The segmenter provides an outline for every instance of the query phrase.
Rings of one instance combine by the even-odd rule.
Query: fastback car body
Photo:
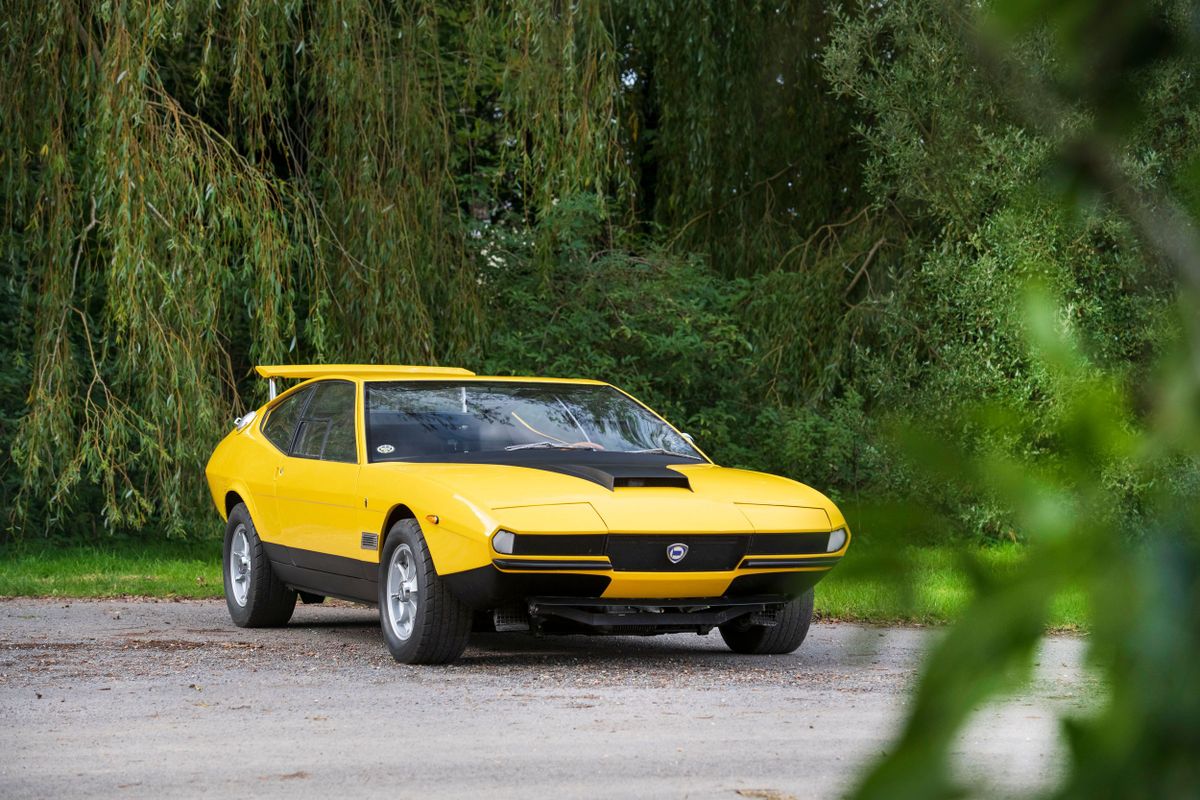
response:
[[[851,535],[837,506],[816,490],[787,478],[717,466],[674,428],[634,399],[603,382],[523,377],[480,377],[464,369],[438,367],[328,365],[258,367],[271,382],[271,401],[241,419],[215,450],[205,470],[214,501],[227,526],[223,559],[227,602],[234,622],[246,626],[281,625],[290,618],[297,598],[317,603],[327,595],[380,605],[384,638],[395,659],[412,663],[444,663],[461,655],[472,627],[540,633],[651,633],[718,630],[733,650],[754,653],[791,652],[803,641],[812,614],[812,588],[846,552]],[[284,378],[304,381],[275,397],[275,380]]]

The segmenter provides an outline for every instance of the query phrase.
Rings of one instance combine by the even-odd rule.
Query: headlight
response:
[[[847,532],[845,528],[840,528],[831,532],[828,541],[826,553],[831,553],[839,551],[845,546],[847,539]]]
[[[506,530],[499,530],[494,535],[492,539],[493,548],[499,553],[509,555],[513,554],[515,542],[515,534]]]

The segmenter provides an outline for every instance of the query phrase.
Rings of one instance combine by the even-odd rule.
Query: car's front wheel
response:
[[[456,660],[465,649],[472,625],[472,613],[448,589],[438,576],[419,525],[414,519],[397,521],[389,532],[381,555],[379,581],[379,603],[382,633],[389,651],[397,661],[410,664],[444,664]]]
[[[229,513],[223,551],[223,566],[225,595],[231,618],[238,627],[273,627],[285,625],[291,617],[296,603],[296,592],[285,585],[275,576],[246,506],[240,503]]]
[[[775,624],[770,626],[749,624],[743,620],[736,620],[719,627],[720,635],[731,650],[738,653],[759,655],[792,653],[801,645],[806,637],[812,619],[814,596],[813,589],[809,588],[804,594],[784,605],[776,616]]]

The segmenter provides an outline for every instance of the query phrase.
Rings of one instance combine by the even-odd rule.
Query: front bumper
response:
[[[491,565],[443,576],[442,580],[459,599],[473,609],[493,609],[527,601],[535,597],[568,598],[574,601],[621,601],[623,605],[676,603],[685,600],[694,605],[711,605],[759,597],[774,597],[780,603],[797,597],[819,582],[840,559],[839,555],[818,557],[745,557],[734,569],[718,571],[638,572],[615,570],[607,559],[570,559],[497,557]]]

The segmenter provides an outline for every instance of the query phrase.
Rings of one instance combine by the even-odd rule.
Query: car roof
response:
[[[257,373],[264,378],[310,379],[336,377],[358,379],[387,380],[430,380],[459,379],[471,381],[503,381],[602,384],[602,381],[574,378],[570,379],[527,376],[481,376],[462,368],[450,367],[407,365],[328,364],[311,365],[261,365],[256,367]]]

